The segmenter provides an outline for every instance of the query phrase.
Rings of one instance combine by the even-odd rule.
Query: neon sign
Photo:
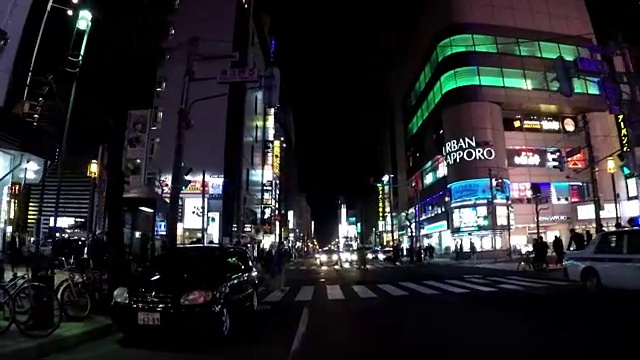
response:
[[[384,189],[383,187],[380,183],[378,186],[378,203],[379,221],[385,221],[385,214],[384,193]]]
[[[629,135],[628,130],[626,127],[625,114],[617,114],[616,117],[616,124],[620,146],[620,152],[630,152],[629,141]]]
[[[450,141],[446,143],[443,149],[443,153],[445,156],[447,164],[450,165],[456,164],[464,160],[465,162],[477,160],[491,160],[495,158],[496,154],[492,148],[488,147],[479,147],[475,137],[463,137],[459,139]]]

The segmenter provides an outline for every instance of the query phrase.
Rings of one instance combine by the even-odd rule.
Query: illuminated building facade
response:
[[[405,154],[399,154],[399,162],[407,163],[407,179],[420,179],[417,190],[408,204],[419,204],[409,211],[418,213],[418,237],[422,245],[430,241],[441,252],[450,252],[459,243],[467,250],[472,240],[479,250],[505,249],[511,246],[525,247],[536,233],[531,184],[540,184],[543,209],[540,214],[541,235],[550,242],[556,234],[567,240],[569,227],[594,229],[593,195],[584,151],[568,159],[564,171],[558,171],[558,156],[566,149],[586,146],[580,120],[583,114],[589,119],[595,159],[605,159],[619,148],[615,124],[597,85],[597,78],[574,78],[575,95],[567,99],[558,94],[553,64],[558,55],[570,60],[580,56],[590,57],[588,47],[593,41],[589,34],[593,33],[587,12],[582,1],[557,1],[542,3],[514,0],[480,6],[472,0],[439,0],[440,6],[430,5],[420,22],[420,30],[410,47],[413,55],[419,48],[425,56],[405,56],[402,68],[412,69],[402,86],[405,90],[396,124],[405,134]],[[599,190],[604,208],[602,212],[604,226],[613,226],[615,220],[611,217],[614,195],[608,174],[598,172]],[[623,200],[638,198],[633,184]],[[621,176],[616,179],[618,189],[628,188]],[[622,214],[628,206],[621,202]]]

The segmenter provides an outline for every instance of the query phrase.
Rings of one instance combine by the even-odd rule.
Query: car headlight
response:
[[[326,261],[327,259],[327,255],[323,254],[319,256],[321,262],[322,261]]]
[[[373,257],[373,255],[371,254],[367,254],[367,259],[372,259]]]
[[[350,256],[352,261],[358,260],[356,259],[358,258],[356,254],[353,254]]]
[[[205,303],[211,300],[213,296],[212,292],[206,291],[197,290],[188,293],[183,296],[180,301],[180,305],[197,305]]]
[[[385,258],[383,254],[378,254],[377,256],[379,260],[384,260],[384,258]]]
[[[128,291],[128,289],[124,287],[119,287],[114,291],[113,296],[113,300],[114,302],[124,304],[129,302]]]
[[[332,254],[332,260],[338,260],[338,255],[334,254],[333,256]]]

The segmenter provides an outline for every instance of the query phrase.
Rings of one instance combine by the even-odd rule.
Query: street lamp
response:
[[[611,157],[607,159],[607,171],[610,175],[614,200],[616,227],[619,227],[620,219],[618,207],[618,196],[616,184],[615,174],[617,171],[617,167],[614,159]],[[595,211],[600,211],[600,209],[595,209]]]
[[[68,136],[74,102],[77,86],[77,74],[81,67],[91,27],[92,14],[87,10],[81,10],[78,14],[78,18],[76,24],[76,34],[80,33],[83,38],[81,47],[76,59],[70,54],[68,59],[76,63],[77,69],[66,69],[75,74],[70,95],[62,138],[57,161],[57,180],[55,196],[54,215],[54,221],[53,228],[57,229],[59,213],[63,171],[63,165],[66,155]]]
[[[88,235],[94,232],[95,202],[96,183],[99,175],[99,165],[97,160],[92,160],[88,166],[87,171],[87,176],[91,178],[91,188],[90,193],[88,215],[86,224],[87,226],[87,231]]]
[[[44,16],[43,16],[36,42],[32,56],[28,74],[27,75],[27,79],[26,86],[24,91],[23,100],[27,99],[28,90],[31,83],[36,58],[38,53],[39,47],[47,20],[50,12],[52,8],[59,8],[65,10],[70,17],[74,15],[73,9],[59,5],[53,3],[53,0],[49,0]],[[78,0],[72,0],[72,4],[78,4]]]

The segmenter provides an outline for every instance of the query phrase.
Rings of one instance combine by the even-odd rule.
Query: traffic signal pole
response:
[[[180,203],[180,197],[182,186],[181,181],[183,177],[182,171],[184,154],[184,143],[185,133],[189,119],[189,115],[187,109],[190,99],[190,84],[194,74],[194,63],[199,44],[199,38],[191,38],[188,42],[188,47],[184,74],[183,79],[180,104],[178,112],[178,117],[172,169],[169,208],[169,213],[167,219],[167,236],[169,248],[177,247],[177,237],[178,233],[177,228]]]
[[[597,175],[597,163],[595,159],[589,124],[589,120],[586,114],[582,114],[582,124],[584,132],[588,163],[590,176],[590,180],[592,184],[592,193],[595,217],[596,229],[596,233],[599,233],[603,231],[602,221],[600,212],[602,209],[599,189]]]

